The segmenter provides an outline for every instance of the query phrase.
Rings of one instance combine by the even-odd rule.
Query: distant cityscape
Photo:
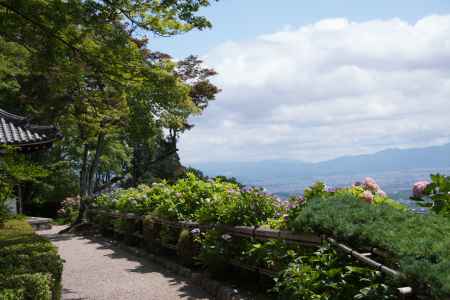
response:
[[[253,162],[228,162],[199,164],[194,166],[205,172],[209,176],[223,175],[236,178],[246,185],[264,187],[268,192],[285,199],[292,195],[298,195],[303,194],[304,189],[310,186],[317,181],[321,181],[332,188],[346,187],[357,181],[362,181],[366,177],[372,177],[390,197],[408,205],[414,207],[416,203],[410,200],[412,187],[415,182],[422,180],[429,180],[431,174],[450,174],[450,144],[445,144],[423,148],[403,149],[391,149],[366,155],[340,157],[332,160],[318,163],[307,163],[299,161],[277,160]]]

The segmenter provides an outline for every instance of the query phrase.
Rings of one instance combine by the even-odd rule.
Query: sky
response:
[[[213,29],[201,32],[192,32],[177,37],[153,39],[150,45],[152,49],[166,52],[179,59],[193,53],[199,55],[207,66],[215,68],[219,75],[212,81],[223,90],[201,116],[190,120],[196,126],[181,138],[179,145],[182,162],[186,164],[213,161],[252,161],[278,159],[292,159],[306,161],[320,161],[340,156],[371,153],[389,148],[422,147],[450,142],[450,0],[405,1],[317,0],[313,1],[223,0],[202,11],[213,23]]]

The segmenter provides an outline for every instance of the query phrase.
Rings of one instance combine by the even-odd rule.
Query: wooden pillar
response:
[[[17,212],[18,214],[22,214],[23,212],[23,201],[22,188],[20,184],[18,184],[17,187]]]

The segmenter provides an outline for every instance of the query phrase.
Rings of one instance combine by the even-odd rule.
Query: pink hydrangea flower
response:
[[[371,191],[364,191],[364,193],[362,195],[363,200],[371,204],[373,202],[374,198],[374,197]]]
[[[374,179],[370,177],[366,177],[364,180],[363,184],[364,188],[368,190],[373,192],[377,192],[380,188],[379,186]]]
[[[413,192],[413,196],[416,197],[420,198],[420,197],[424,196],[424,192],[426,188],[430,183],[431,182],[425,181],[419,181],[414,184],[412,192]]]
[[[387,194],[382,190],[378,190],[377,192],[377,196],[378,195],[382,197],[387,197]]]

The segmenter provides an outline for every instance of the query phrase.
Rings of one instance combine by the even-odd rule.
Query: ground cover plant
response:
[[[62,260],[59,256],[55,247],[46,239],[35,234],[32,230],[31,226],[23,219],[11,219],[6,221],[4,227],[0,229],[0,299],[31,299],[54,300],[60,298],[61,288],[61,278],[63,265]]]

